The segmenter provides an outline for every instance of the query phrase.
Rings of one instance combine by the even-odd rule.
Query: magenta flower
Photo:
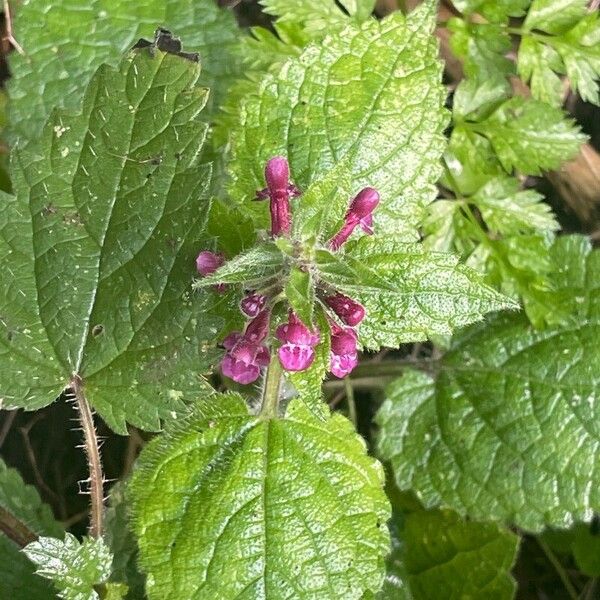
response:
[[[258,192],[256,200],[270,199],[271,225],[271,233],[274,237],[289,234],[291,227],[290,198],[298,196],[300,192],[297,187],[290,183],[289,178],[289,165],[287,159],[281,156],[277,156],[270,159],[267,163],[265,170],[265,179],[268,187]]]
[[[256,317],[259,313],[264,307],[267,299],[266,296],[252,292],[243,298],[240,303],[240,308],[243,314],[249,317]]]
[[[332,309],[345,324],[353,327],[359,324],[363,319],[365,315],[365,310],[363,306],[351,298],[339,293],[324,298],[325,303],[332,308]]]
[[[221,368],[224,375],[241,384],[248,384],[254,382],[260,375],[261,368],[268,366],[270,359],[269,349],[261,343],[267,336],[269,331],[269,321],[270,315],[268,311],[264,311],[248,324],[244,333],[234,332],[228,335],[223,342],[223,346],[227,351],[221,362]]]
[[[373,219],[372,214],[379,203],[380,199],[379,193],[374,188],[363,188],[352,201],[345,216],[344,223],[340,230],[329,242],[329,247],[334,251],[339,249],[347,240],[358,225],[365,233],[369,235],[373,234]]]
[[[225,260],[223,254],[209,251],[201,251],[196,260],[196,267],[199,274],[205,276],[212,274],[220,267],[224,264]],[[218,284],[213,287],[217,292],[221,293],[225,292],[227,288],[227,284]]]
[[[358,364],[357,337],[356,332],[350,328],[343,328],[334,323],[331,323],[330,371],[338,378],[342,378],[349,374]]]
[[[319,333],[310,331],[298,318],[291,310],[288,317],[288,323],[279,326],[276,331],[276,337],[283,343],[278,352],[278,357],[283,368],[289,371],[302,371],[310,367],[314,360],[315,354],[314,348],[319,342],[320,338]]]

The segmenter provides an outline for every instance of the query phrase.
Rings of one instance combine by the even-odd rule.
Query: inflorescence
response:
[[[276,345],[278,358],[283,368],[288,371],[304,371],[311,366],[315,358],[315,349],[321,340],[322,332],[310,328],[290,309],[287,316],[287,321],[276,328],[274,337],[270,335],[270,324],[272,307],[282,289],[271,288],[263,294],[250,289],[240,303],[240,311],[250,319],[243,332],[231,332],[222,343],[226,352],[221,362],[221,368],[224,375],[241,384],[253,383],[260,375],[261,369],[269,365],[271,351]],[[349,374],[358,363],[358,337],[355,329],[365,317],[365,309],[361,304],[349,297],[317,284],[316,295],[326,309],[330,332],[330,373],[341,378]],[[265,170],[266,188],[257,192],[256,200],[270,200],[271,234],[274,238],[284,236],[289,237],[292,223],[290,200],[301,195],[300,190],[290,182],[288,161],[283,157],[277,156],[268,161]],[[330,250],[338,252],[357,227],[370,236],[373,232],[373,213],[380,200],[379,194],[374,188],[364,188],[350,203],[340,230],[326,243]],[[202,250],[196,260],[197,271],[203,276],[212,274],[225,263],[224,255]],[[216,284],[215,291],[226,292],[227,284]]]

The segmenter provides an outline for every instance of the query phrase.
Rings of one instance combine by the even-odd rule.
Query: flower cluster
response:
[[[222,344],[226,351],[221,364],[223,374],[241,384],[253,383],[260,375],[261,369],[267,366],[270,360],[269,341],[272,347],[278,342],[277,356],[283,368],[288,371],[303,371],[311,366],[315,358],[315,349],[321,340],[321,332],[308,326],[290,309],[287,316],[287,322],[280,324],[275,330],[274,339],[269,339],[272,310],[282,288],[271,281],[261,291],[249,290],[240,303],[240,310],[249,320],[243,332],[233,332],[226,337]],[[349,374],[358,363],[357,334],[355,329],[365,317],[364,307],[353,299],[325,286],[317,284],[316,297],[326,310],[330,333],[330,373],[340,378]],[[300,190],[290,182],[289,164],[286,159],[278,156],[268,160],[265,171],[266,188],[257,192],[256,200],[269,200],[272,237],[290,236],[292,221],[291,200],[301,195]],[[370,236],[373,232],[373,213],[380,200],[378,192],[372,188],[364,188],[350,203],[341,228],[327,243],[330,250],[338,252],[357,227]],[[198,272],[203,276],[213,274],[225,261],[223,255],[203,250],[198,256],[196,264]],[[221,293],[228,287],[218,283],[214,288]]]

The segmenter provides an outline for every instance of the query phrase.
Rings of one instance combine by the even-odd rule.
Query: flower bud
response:
[[[351,298],[339,293],[324,298],[326,304],[332,308],[332,309],[345,324],[353,327],[359,324],[363,319],[365,315],[365,310],[363,306]]]
[[[256,317],[265,305],[267,299],[266,296],[252,292],[243,298],[240,303],[240,309],[246,316],[251,317]]]
[[[196,265],[198,273],[203,276],[209,275],[215,272],[219,267],[223,265],[225,261],[224,256],[220,253],[216,253],[209,251],[201,251],[196,260]]]
[[[373,188],[363,188],[352,201],[345,216],[344,223],[339,231],[329,242],[329,247],[334,251],[339,249],[347,240],[358,225],[363,231],[369,235],[373,234],[373,220],[372,213],[380,202],[380,197],[378,192]]]

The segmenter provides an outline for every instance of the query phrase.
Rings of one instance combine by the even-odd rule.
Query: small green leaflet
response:
[[[315,292],[314,283],[310,271],[302,270],[297,267],[292,267],[287,280],[284,291],[287,300],[291,307],[301,320],[307,327],[311,327],[313,322],[313,315],[315,296]]]
[[[200,374],[207,371],[215,356],[205,346],[216,337],[224,319],[208,314],[214,297],[193,295],[190,289],[196,253],[203,247],[203,232],[209,205],[205,195],[211,170],[196,163],[207,129],[198,116],[206,101],[207,91],[194,87],[200,70],[199,64],[173,55],[139,50],[124,60],[119,71],[102,66],[90,84],[79,116],[54,113],[40,138],[14,153],[12,167],[16,197],[3,197],[0,215],[0,255],[6,268],[0,291],[1,316],[0,387],[4,406],[18,406],[33,410],[54,401],[76,373],[82,380],[88,399],[115,432],[126,433],[126,420],[144,429],[158,429],[160,417],[169,417],[183,408],[182,402],[208,389]]]
[[[333,287],[355,299],[365,306],[366,316],[358,330],[360,342],[368,349],[378,349],[382,346],[395,347],[402,343],[425,340],[432,335],[449,335],[457,328],[481,319],[485,313],[504,308],[517,308],[512,302],[482,283],[480,276],[470,268],[460,264],[457,257],[451,254],[426,251],[421,244],[407,244],[392,236],[376,236],[372,238],[364,237],[351,244],[342,259],[326,250],[317,251],[317,265],[320,277]]]
[[[146,0],[142,3],[128,0],[91,0],[74,5],[68,0],[55,0],[50,5],[33,0],[19,2],[15,17],[14,34],[25,51],[24,56],[14,52],[10,57],[11,78],[8,84],[10,100],[10,126],[13,134],[25,141],[37,137],[52,109],[57,107],[74,108],[78,107],[86,87],[97,68],[103,63],[118,64],[124,52],[131,48],[140,37],[151,39],[158,25],[169,28],[183,40],[187,50],[201,52],[202,72],[198,83],[212,89],[209,105],[218,106],[233,78],[241,72],[241,62],[235,53],[239,43],[240,33],[233,14],[218,8],[214,0]]]
[[[8,468],[2,459],[0,459],[0,508],[7,511],[27,527],[33,534],[61,537],[65,534],[62,526],[55,520],[50,507],[43,503],[35,487],[26,484],[15,469]],[[0,587],[0,598],[8,598],[34,600],[52,600],[54,596],[51,584],[34,574],[34,567],[16,544],[6,536],[0,533]]]
[[[230,195],[264,225],[268,208],[248,202],[256,190],[264,187],[263,170],[265,162],[274,155],[285,155],[290,161],[292,180],[304,191],[324,177],[349,154],[353,156],[349,169],[353,194],[368,186],[376,187],[383,198],[376,220],[381,231],[395,230],[400,222],[417,239],[417,229],[425,207],[435,196],[435,183],[440,174],[439,159],[446,143],[442,133],[448,119],[443,107],[446,92],[441,84],[441,66],[437,57],[437,45],[430,33],[436,23],[433,3],[429,2],[405,18],[399,11],[379,22],[371,19],[359,26],[351,25],[342,32],[328,37],[324,42],[308,46],[299,57],[288,60],[276,73],[266,76],[254,87],[246,85],[233,113],[220,124],[221,135],[229,134],[232,144]]]
[[[527,14],[524,24],[524,28],[530,30],[536,29],[555,34],[563,33],[577,24],[586,15],[588,2],[586,0],[533,0]]]
[[[600,334],[600,252],[591,250],[589,242],[580,236],[559,237],[552,249],[553,259],[562,266],[553,281],[569,312],[569,322],[536,332],[521,314],[497,314],[486,323],[469,328],[456,338],[436,369],[435,378],[413,370],[389,386],[387,399],[375,419],[382,429],[378,446],[381,457],[391,461],[399,488],[414,490],[428,507],[443,504],[475,519],[492,519],[512,522],[525,529],[539,531],[546,525],[564,527],[576,519],[589,519],[600,507],[600,496],[597,469],[600,434],[598,392],[600,388],[600,354],[597,341]]]
[[[111,572],[112,555],[102,539],[85,538],[81,544],[73,534],[67,533],[64,540],[48,537],[40,537],[39,540],[27,545],[24,552],[35,565],[37,574],[52,581],[58,591],[59,597],[65,600],[100,600],[101,596],[97,593],[95,588],[102,584],[107,584]],[[126,586],[107,585],[113,588],[111,597],[115,600],[123,598],[127,590]],[[119,588],[122,593],[116,594]]]
[[[147,592],[149,599],[206,597],[225,600],[244,597],[262,600],[295,597],[338,600],[342,589],[344,599],[357,600],[380,589],[384,575],[384,558],[389,549],[389,536],[386,526],[390,507],[383,491],[383,471],[379,463],[367,456],[364,441],[356,435],[349,421],[337,414],[324,421],[317,419],[300,400],[291,401],[284,419],[265,419],[250,415],[242,397],[231,393],[199,401],[196,413],[177,427],[173,427],[145,447],[130,487],[134,528],[140,545],[140,566],[148,574]]]
[[[451,598],[493,598],[499,600],[509,600],[513,598],[516,585],[509,572],[516,558],[518,539],[516,535],[494,523],[463,520],[455,512],[446,510],[422,510],[405,514],[395,510],[391,523],[393,550],[388,559],[388,569],[383,589],[378,600],[397,600],[402,597],[411,600],[427,600],[438,597],[440,590],[444,590],[444,596]]]
[[[507,21],[509,16],[518,17],[524,14],[530,0],[454,0],[453,3],[458,10],[466,15],[474,13],[479,13],[492,22],[502,22]]]

